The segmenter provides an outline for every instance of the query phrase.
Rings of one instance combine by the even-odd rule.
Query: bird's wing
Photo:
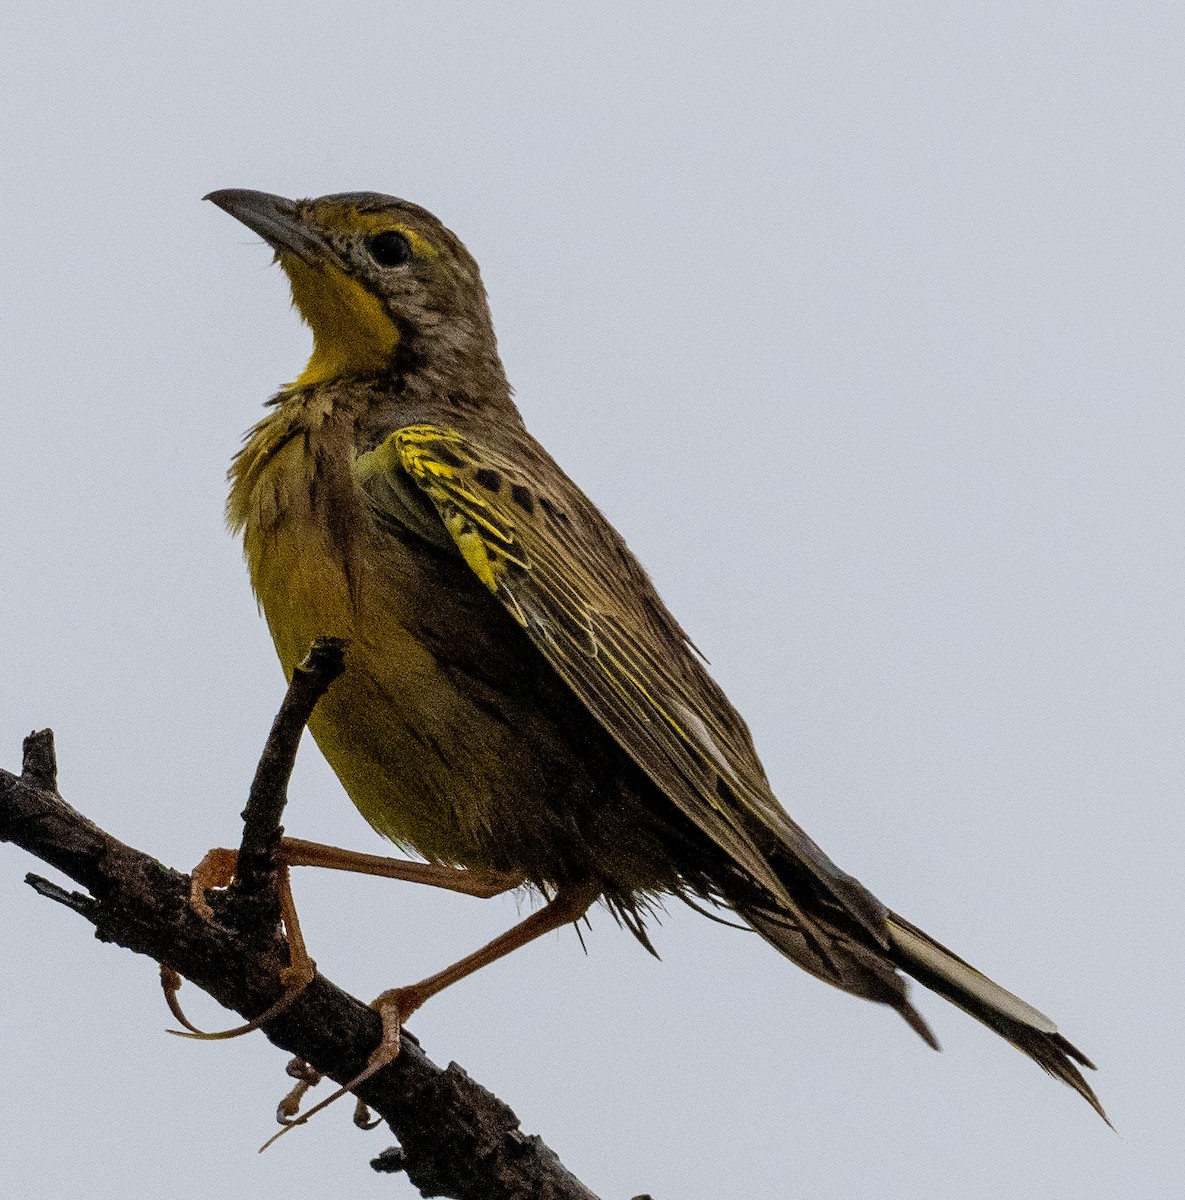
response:
[[[761,847],[775,841],[780,853],[814,878],[825,894],[883,945],[888,944],[883,908],[862,886],[839,869],[786,813],[770,790],[744,724],[695,655],[639,564],[606,520],[561,471],[531,472],[527,456],[507,456],[452,428],[422,423],[395,430],[374,450],[359,457],[357,474],[381,517],[423,521],[425,496],[473,573],[503,605],[590,712],[667,797],[777,901],[809,937],[816,923],[803,913]],[[419,513],[406,485],[419,492]],[[532,455],[546,453],[532,442]]]

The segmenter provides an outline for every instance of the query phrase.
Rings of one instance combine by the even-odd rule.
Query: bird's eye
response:
[[[379,265],[385,267],[393,267],[409,262],[413,256],[410,242],[403,233],[396,231],[387,231],[378,234],[369,240],[368,249],[374,261]]]

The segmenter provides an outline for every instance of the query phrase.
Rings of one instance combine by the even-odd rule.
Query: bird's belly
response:
[[[345,671],[318,704],[308,725],[321,750],[366,821],[391,840],[433,861],[518,872],[540,886],[575,878],[601,878],[610,892],[665,891],[677,885],[678,873],[671,859],[670,829],[649,783],[582,706],[462,560],[385,537],[377,548],[356,553],[348,573],[343,555],[325,539],[276,535],[253,564],[253,580],[287,676],[317,637],[334,636],[347,640]]]
[[[347,640],[345,671],[318,704],[308,725],[318,745],[363,817],[388,839],[433,861],[519,871],[544,883],[568,874],[557,806],[564,807],[591,791],[579,753],[566,753],[566,732],[557,730],[538,680],[519,658],[533,650],[460,559],[444,559],[386,538],[380,548],[355,554],[347,570],[345,555],[326,538],[277,530],[251,561],[253,581],[287,677],[317,637],[334,636]]]
[[[326,538],[280,528],[251,562],[253,581],[287,678],[317,637],[332,636],[346,640],[345,671],[317,705],[308,729],[360,812],[384,836],[431,859],[472,866],[488,855],[471,832],[474,798],[466,781],[492,774],[484,750],[491,742],[488,719],[468,702],[415,630],[414,601],[423,590],[412,554],[355,557],[348,570],[346,555]]]
[[[388,631],[380,660],[353,641],[347,650],[347,669],[318,707],[308,725],[321,750],[364,818],[388,839],[431,860],[467,866],[494,865],[495,847],[480,835],[479,811],[503,826],[475,781],[491,775],[471,749],[484,736],[453,689],[441,681],[433,663],[423,661],[422,648],[404,630]]]

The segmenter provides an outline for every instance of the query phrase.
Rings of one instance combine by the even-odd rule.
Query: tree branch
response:
[[[275,922],[260,929],[258,904],[244,905],[231,895],[213,897],[213,919],[202,917],[189,903],[189,878],[116,839],[81,815],[57,794],[53,732],[45,730],[25,738],[22,775],[0,770],[0,841],[10,841],[67,875],[89,893],[71,892],[33,874],[26,878],[38,893],[77,911],[93,924],[98,938],[149,956],[195,983],[226,1007],[250,1019],[266,1011],[285,991],[278,974],[288,963],[287,948]],[[443,1070],[427,1058],[417,1041],[405,1032],[399,1057],[358,1089],[359,1097],[388,1123],[401,1143],[398,1153],[380,1156],[375,1169],[404,1170],[423,1195],[464,1200],[597,1200],[593,1193],[568,1172],[540,1138],[523,1134],[512,1110],[453,1063]],[[320,975],[266,1026],[267,1038],[341,1084],[361,1071],[380,1038],[380,1019],[374,1011]],[[260,764],[252,795],[271,797],[259,812],[245,811],[244,849],[254,855],[252,888],[270,873],[270,850],[276,843],[291,759],[309,712],[334,675],[331,651],[327,662],[297,672]]]
[[[249,896],[265,890],[274,894],[275,876],[274,854],[283,832],[280,822],[287,799],[287,789],[304,729],[317,702],[344,668],[344,640],[323,637],[314,642],[306,658],[297,666],[262,753],[242,816],[244,827],[236,866],[234,887],[240,895]]]

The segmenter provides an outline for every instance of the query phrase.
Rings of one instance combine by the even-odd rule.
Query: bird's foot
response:
[[[160,978],[167,1005],[184,1030],[169,1030],[173,1035],[203,1040],[222,1040],[242,1036],[261,1027],[285,1010],[311,983],[316,973],[316,965],[305,949],[291,897],[286,867],[281,867],[279,881],[282,919],[289,934],[290,964],[279,971],[279,979],[284,988],[283,994],[259,1016],[239,1026],[227,1030],[211,1032],[202,1030],[191,1022],[182,1009],[177,995],[183,979],[174,969],[161,964]],[[237,852],[231,849],[216,848],[209,851],[191,873],[189,904],[203,919],[213,919],[214,913],[206,897],[206,891],[228,888],[233,881],[237,862]]]
[[[213,911],[206,897],[206,891],[227,889],[233,881],[238,857],[237,851],[229,848],[213,848],[206,853],[202,859],[193,869],[190,876],[189,904],[203,918],[209,920],[213,918]]]
[[[296,1059],[289,1065],[289,1074],[298,1079],[298,1083],[285,1097],[278,1109],[277,1118],[284,1127],[263,1144],[261,1151],[266,1149],[287,1132],[308,1122],[312,1117],[367,1081],[398,1057],[403,1024],[431,994],[417,985],[387,990],[370,1004],[379,1013],[382,1023],[382,1038],[370,1056],[366,1067],[348,1082],[304,1113],[298,1115],[299,1105],[305,1094],[322,1076],[312,1068]],[[364,1129],[374,1128],[380,1121],[372,1118],[363,1100],[357,1100],[354,1123]]]

